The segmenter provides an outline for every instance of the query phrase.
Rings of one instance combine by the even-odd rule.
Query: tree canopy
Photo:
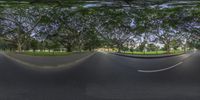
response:
[[[104,47],[117,48],[119,52],[126,47],[129,48],[134,45],[148,46],[151,50],[156,48],[156,46],[151,44],[163,44],[168,52],[172,48],[185,47],[183,46],[189,45],[195,48],[199,48],[200,33],[200,2],[196,1],[190,1],[186,0],[182,1],[176,0],[146,0],[148,1],[140,0],[124,0],[115,2],[113,1],[98,1],[92,2],[72,0],[67,1],[57,0],[53,1],[21,0],[14,1],[14,0],[4,1],[0,2],[0,36],[7,46],[3,46],[1,47],[15,49],[19,51],[31,49],[38,49],[42,50],[47,49],[58,49],[65,48],[69,52],[76,50],[92,50],[96,48]]]

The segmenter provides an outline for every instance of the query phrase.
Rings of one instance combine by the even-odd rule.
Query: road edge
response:
[[[67,69],[72,67],[72,66],[81,62],[91,57],[95,54],[97,53],[95,52],[94,52],[86,56],[76,60],[72,62],[62,64],[55,66],[48,66],[50,65],[44,66],[45,65],[41,66],[43,65],[38,65],[26,62],[15,58],[10,56],[5,53],[2,53],[1,51],[0,55],[1,54],[5,57],[15,62],[26,66],[29,67],[36,69],[54,69],[67,68]]]
[[[118,56],[120,56],[132,58],[137,58],[146,59],[150,59],[163,58],[171,57],[178,56],[185,54],[187,53],[176,54],[166,55],[159,55],[155,56],[149,55],[145,56],[139,55],[131,55],[119,53],[110,53]]]

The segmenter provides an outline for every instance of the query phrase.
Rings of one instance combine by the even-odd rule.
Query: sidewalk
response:
[[[47,68],[56,67],[62,67],[70,65],[81,61],[88,58],[94,54],[94,52],[85,52],[83,53],[74,53],[67,56],[47,56],[49,57],[45,56],[32,56],[20,54],[10,53],[4,53],[4,57],[5,56],[10,59],[22,64],[29,66],[36,67],[42,67],[40,68],[46,67],[44,68],[49,67]]]

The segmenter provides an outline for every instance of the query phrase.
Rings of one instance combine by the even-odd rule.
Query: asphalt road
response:
[[[119,56],[103,53],[97,53],[88,59],[74,66],[73,68],[54,71],[42,71],[30,69],[29,67],[19,64],[8,59],[1,55],[0,56],[0,100],[200,100],[200,54],[198,51],[197,53],[184,55],[180,56],[156,59],[142,59],[130,58]]]

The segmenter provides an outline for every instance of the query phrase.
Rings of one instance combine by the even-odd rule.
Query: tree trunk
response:
[[[118,48],[118,53],[122,52],[121,51],[121,48],[119,46]]]
[[[67,47],[67,52],[72,52],[72,47],[73,46],[69,45]]]
[[[92,50],[91,46],[89,49],[90,53]]]
[[[117,45],[118,49],[118,53],[121,53],[122,45],[120,44]]]
[[[23,44],[19,43],[18,42],[17,47],[18,52],[22,52],[22,45]]]
[[[187,48],[185,44],[184,47],[184,52],[185,54],[187,50],[185,49]]]
[[[168,44],[166,44],[167,54],[170,54],[170,45]]]
[[[36,50],[37,49],[33,49],[34,54]]]
[[[79,48],[79,52],[81,52],[81,47],[79,43],[78,50]]]
[[[55,55],[55,50],[53,50],[53,55]]]

